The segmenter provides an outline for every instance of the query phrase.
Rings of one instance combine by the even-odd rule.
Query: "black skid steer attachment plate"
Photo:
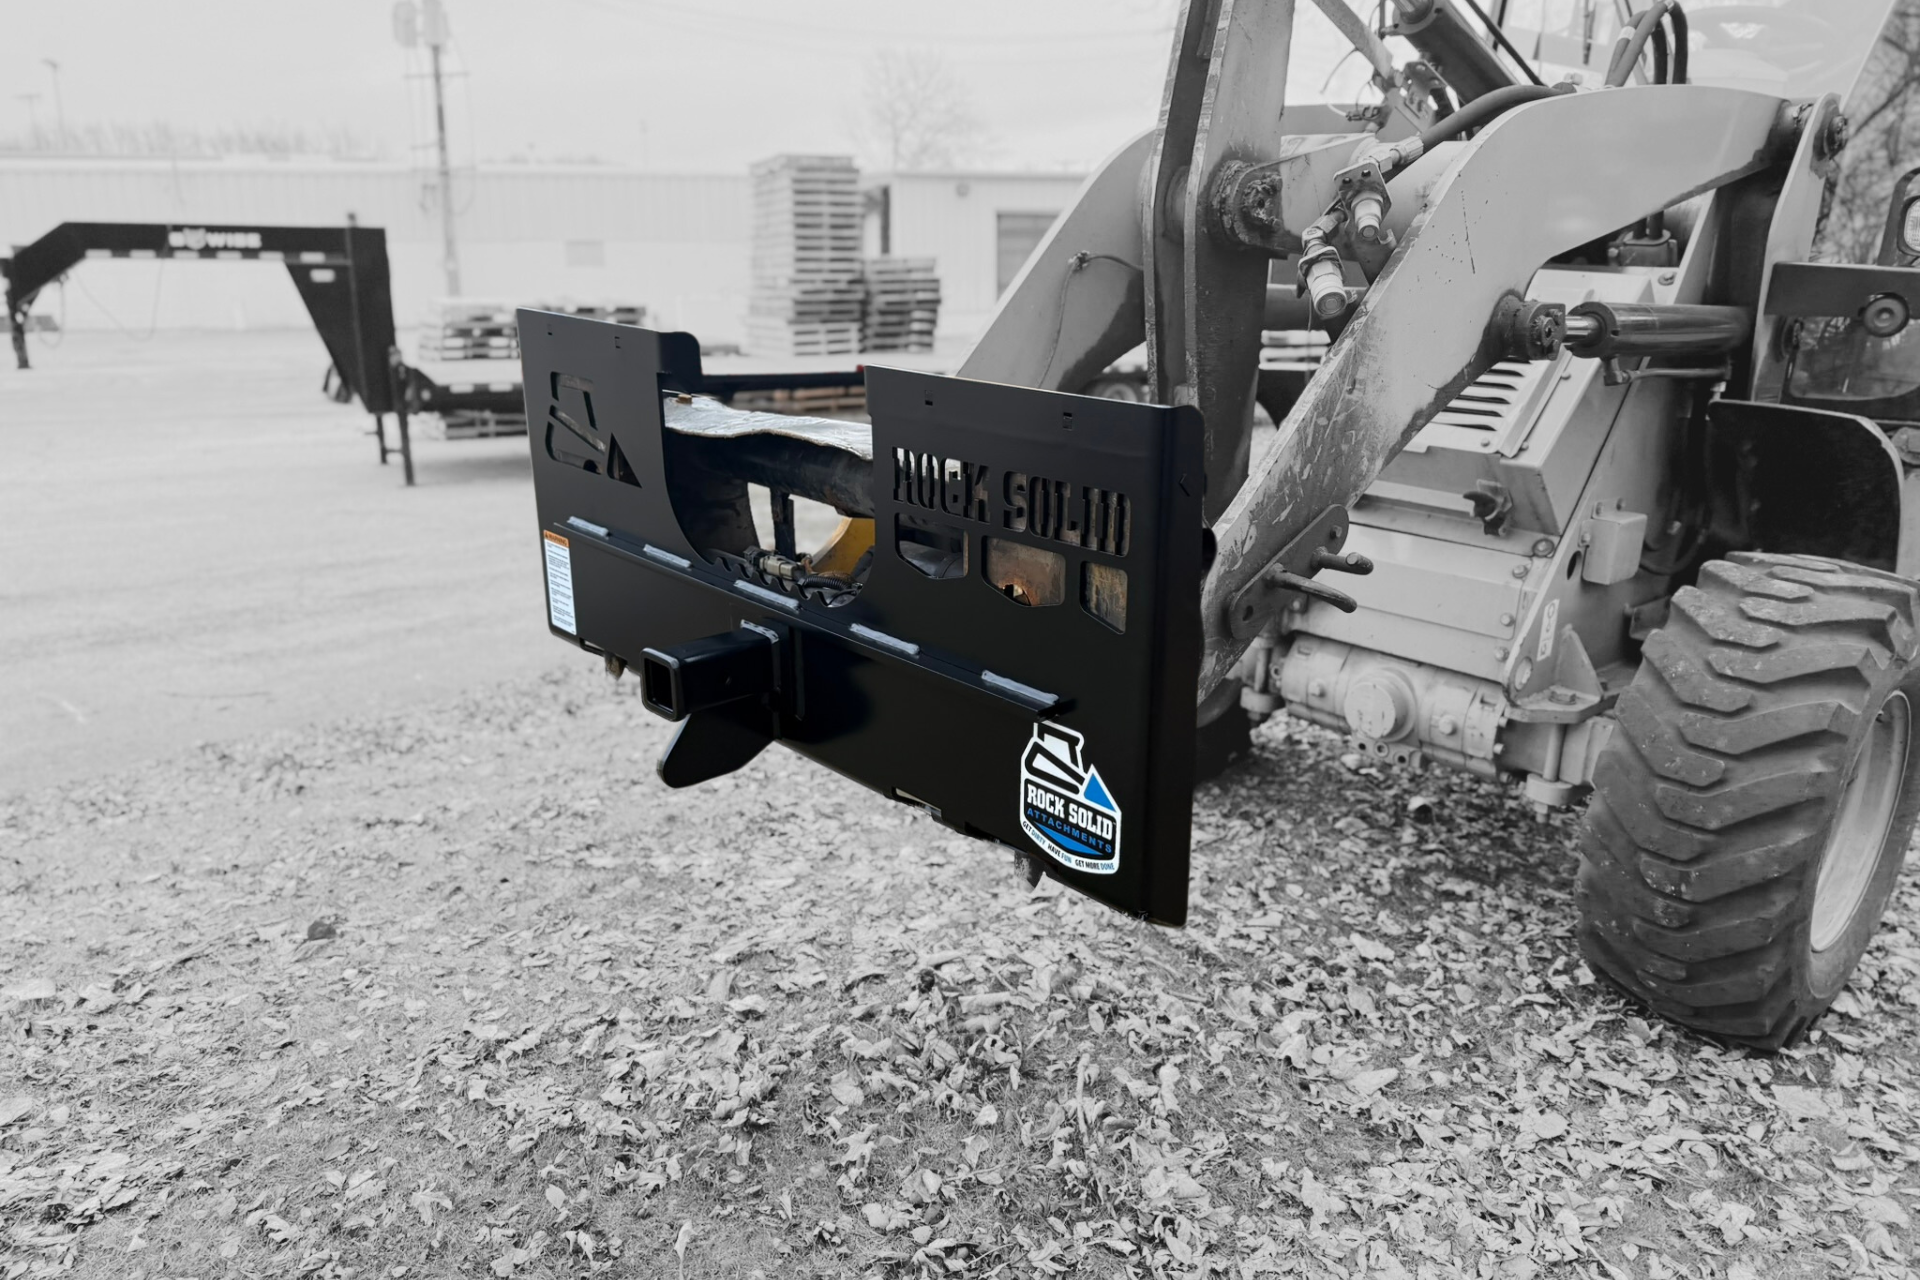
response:
[[[737,769],[774,740],[971,836],[1017,848],[1059,880],[1129,914],[1180,925],[1186,912],[1203,546],[1201,424],[1195,411],[1054,393],[886,368],[865,371],[872,435],[874,554],[858,596],[832,607],[746,579],[688,539],[669,481],[662,397],[702,389],[698,344],[690,337],[524,310],[519,324],[539,521],[554,634],[639,671],[646,705],[683,723],[659,770],[675,786]],[[1020,584],[1007,587],[1006,565],[1021,565]]]

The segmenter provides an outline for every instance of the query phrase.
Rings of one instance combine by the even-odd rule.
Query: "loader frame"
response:
[[[1839,110],[1872,40],[1858,11],[1834,18],[1814,0],[1788,0],[1782,21],[1832,28],[1839,46],[1760,90],[1738,83],[1632,83],[1641,42],[1672,6],[1660,0],[1615,48],[1605,87],[1528,83],[1483,44],[1450,0],[1394,0],[1402,33],[1442,68],[1460,104],[1447,103],[1433,65],[1394,67],[1363,29],[1353,38],[1375,67],[1382,103],[1342,116],[1286,104],[1284,75],[1295,5],[1289,0],[1189,0],[1180,18],[1158,126],[1113,152],[1035,251],[959,370],[963,383],[998,384],[1005,419],[1044,439],[1051,397],[1079,391],[1126,351],[1145,344],[1149,398],[1205,423],[1193,509],[1205,526],[1193,716],[1202,727],[1280,710],[1349,734],[1386,765],[1442,764],[1523,784],[1542,810],[1585,796],[1617,727],[1611,714],[1675,595],[1715,554],[1811,551],[1913,573],[1911,458],[1857,408],[1794,401],[1791,375],[1796,321],[1915,302],[1920,271],[1889,265],[1828,270],[1803,263],[1846,130]],[[1252,449],[1262,322],[1288,313],[1269,285],[1275,263],[1301,283],[1292,325],[1327,328],[1334,340],[1262,455]],[[1824,541],[1783,495],[1809,466],[1834,477],[1829,506],[1861,494],[1847,539]],[[871,741],[907,747],[882,727],[895,708],[874,701],[870,716],[833,725],[849,774],[888,791]],[[810,495],[877,518],[868,551],[874,569],[902,572],[883,494],[900,479],[874,471],[870,499],[839,485]],[[930,609],[889,616],[890,635],[918,653],[958,642],[965,624]],[[1104,896],[1033,834],[961,824],[1022,851],[1075,887]],[[803,496],[818,477],[767,469],[765,440],[737,446],[736,473]],[[1041,688],[1051,679],[1060,645],[1012,650],[1005,675]],[[969,393],[981,416],[952,418],[924,446],[952,459],[991,411]],[[642,479],[625,499],[649,520],[680,499]],[[788,431],[829,452],[846,447],[829,423]],[[549,412],[551,396],[529,365],[529,414]],[[1187,858],[1186,840],[1170,838],[1156,884]],[[569,517],[542,497],[543,538]],[[559,369],[587,350],[566,340],[549,357]],[[1104,699],[1135,700],[1138,688],[1109,679]],[[1176,670],[1188,652],[1171,637],[1162,651]],[[871,457],[883,458],[885,427],[877,413]],[[619,665],[650,625],[637,616]],[[741,441],[763,433],[744,421],[726,433]],[[777,560],[809,569],[785,544]],[[724,450],[702,456],[724,473]]]

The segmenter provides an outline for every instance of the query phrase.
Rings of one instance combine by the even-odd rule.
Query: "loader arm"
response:
[[[1071,206],[1052,226],[1001,299],[990,322],[957,370],[959,376],[1045,390],[1077,390],[1143,339],[1145,322],[1142,280],[1142,229],[1138,209],[1144,167],[1155,150],[1156,132],[1148,129],[1111,154],[1085,182]]]
[[[963,376],[1070,391],[1137,341],[1145,341],[1154,398],[1199,407],[1206,422],[1206,511],[1220,548],[1203,597],[1202,697],[1230,674],[1257,619],[1228,619],[1228,608],[1324,511],[1352,503],[1414,434],[1499,354],[1486,328],[1502,298],[1519,296],[1543,262],[1640,218],[1777,162],[1769,143],[1793,138],[1789,108],[1780,96],[1742,89],[1695,85],[1572,94],[1513,109],[1463,146],[1447,172],[1423,193],[1403,178],[1388,191],[1425,206],[1283,426],[1281,444],[1247,477],[1250,414],[1270,256],[1219,233],[1221,177],[1230,167],[1269,164],[1292,150],[1280,127],[1293,6],[1193,0],[1181,12],[1158,130],[1114,153],[1030,261],[961,370]],[[1856,37],[1870,24],[1851,21],[1834,39],[1849,52],[1821,63],[1821,89],[1852,83],[1864,54]],[[1499,86],[1476,83],[1457,87],[1467,99]],[[1124,229],[1128,211],[1137,210],[1139,234]],[[1292,216],[1278,232],[1298,237]],[[1291,204],[1304,197],[1282,185]]]
[[[1372,285],[1343,334],[1281,428],[1281,438],[1215,527],[1219,553],[1201,598],[1206,647],[1200,680],[1203,695],[1229,676],[1247,643],[1237,639],[1228,604],[1328,507],[1351,505],[1410,438],[1501,353],[1488,327],[1502,298],[1521,295],[1542,262],[1646,215],[1765,167],[1786,105],[1774,97],[1740,90],[1677,85],[1654,92],[1618,91],[1575,94],[1546,99],[1512,111],[1471,142],[1430,192],[1403,245]]]

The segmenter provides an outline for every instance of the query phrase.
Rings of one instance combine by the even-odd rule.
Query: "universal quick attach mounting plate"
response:
[[[1057,879],[1125,912],[1175,926],[1186,914],[1203,544],[1201,423],[1196,412],[881,368],[865,370],[872,435],[874,557],[857,599],[833,608],[744,580],[688,540],[668,481],[662,397],[703,389],[697,341],[690,337],[523,309],[518,316],[536,497],[554,634],[642,671],[647,701],[658,708],[742,671],[731,700],[694,705],[660,770],[676,786],[737,768],[773,740],[890,797],[918,805],[955,830],[1021,850]],[[989,546],[997,560],[1052,566],[1057,605],[1024,605],[988,581]],[[964,552],[933,578],[899,550],[924,551],[928,535]]]

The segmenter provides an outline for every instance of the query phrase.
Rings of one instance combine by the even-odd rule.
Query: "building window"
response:
[[[570,267],[586,267],[599,268],[605,266],[604,242],[598,240],[570,240],[565,243],[566,264]]]
[[[997,294],[1003,295],[1059,215],[1055,212],[1003,212],[997,212]]]

